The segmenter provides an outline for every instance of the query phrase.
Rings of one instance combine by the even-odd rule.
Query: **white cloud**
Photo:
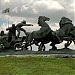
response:
[[[65,9],[57,2],[59,1],[49,0],[39,0],[41,1],[36,1],[33,5],[33,9],[34,13],[37,13],[41,11],[48,10],[58,10]]]
[[[18,7],[16,7],[11,11],[14,12],[18,13]]]
[[[6,30],[7,26],[8,27],[7,23],[2,23],[4,24],[0,25],[0,31],[2,31],[2,30],[6,33],[7,33]]]
[[[75,0],[74,1],[74,2],[70,4],[71,10],[72,13],[73,11],[75,15]]]
[[[26,7],[24,4],[21,8],[22,13],[23,12],[29,8],[30,7]]]
[[[58,2],[58,1],[49,0],[51,1],[49,2],[48,3],[48,8],[51,9],[55,9],[60,10],[65,8],[61,6]]]
[[[10,0],[4,0],[4,2],[10,2]]]
[[[10,2],[10,0],[0,0],[0,4],[4,5],[5,4],[9,4]]]

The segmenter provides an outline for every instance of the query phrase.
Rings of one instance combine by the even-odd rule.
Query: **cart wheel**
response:
[[[16,43],[14,46],[14,50],[16,51],[23,50],[22,45],[20,43]]]
[[[1,53],[3,49],[4,51],[4,47],[3,44],[0,44],[0,53]]]

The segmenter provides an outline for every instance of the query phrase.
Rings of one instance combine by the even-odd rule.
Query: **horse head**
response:
[[[43,22],[51,20],[50,19],[50,18],[43,16],[39,16],[38,21],[39,26],[41,26],[40,23]]]
[[[71,23],[73,22],[68,18],[66,17],[62,17],[59,23],[60,27],[61,28],[64,24]]]
[[[47,21],[48,21],[50,20],[51,19],[45,16],[39,16],[38,20]]]

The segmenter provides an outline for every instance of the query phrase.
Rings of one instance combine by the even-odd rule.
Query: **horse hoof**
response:
[[[52,49],[57,49],[57,47],[52,47]]]

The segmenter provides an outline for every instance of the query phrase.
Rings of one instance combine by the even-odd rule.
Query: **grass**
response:
[[[0,75],[75,75],[75,58],[54,58],[44,57],[40,56],[42,57],[38,56],[40,57],[34,57],[29,56],[25,57],[0,57]]]

